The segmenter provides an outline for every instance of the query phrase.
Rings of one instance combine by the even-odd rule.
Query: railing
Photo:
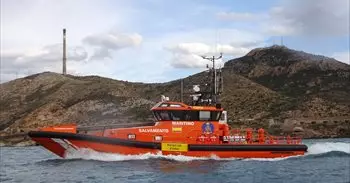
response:
[[[301,144],[302,138],[300,137],[281,136],[268,136],[267,141],[266,139],[266,143],[271,144]]]
[[[149,123],[129,123],[115,124],[101,125],[95,126],[97,125],[91,126],[78,126],[77,128],[77,132],[80,133],[84,133],[95,132],[95,135],[99,135],[104,136],[105,132],[105,130],[119,128],[126,128],[142,126],[152,126],[156,123],[152,122],[147,122]],[[100,133],[96,133],[97,130]]]
[[[147,122],[149,123],[130,123],[114,124],[101,125],[87,126],[78,126],[77,130],[85,131],[96,130],[106,129],[119,128],[138,127],[136,126],[148,126],[152,125],[152,126],[156,123],[152,122]]]
[[[199,143],[210,144],[219,144],[223,143],[232,144],[301,144],[303,138],[295,136],[294,137],[288,136],[273,136],[268,134],[268,133],[261,129],[257,130],[248,129],[244,130],[240,129],[232,129],[234,130],[230,130],[227,136],[218,136],[214,134],[201,134],[197,136],[197,142]]]

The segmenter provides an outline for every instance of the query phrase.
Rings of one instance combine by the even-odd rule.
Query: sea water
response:
[[[304,140],[304,143],[309,147],[307,155],[294,157],[271,159],[258,158],[246,159],[221,159],[216,157],[206,158],[199,158],[180,156],[170,156],[146,154],[134,156],[130,156],[100,153],[86,149],[68,155],[68,159],[62,159],[52,154],[43,148],[38,146],[32,147],[1,147],[0,153],[0,182],[79,182],[83,183],[98,182],[133,182],[137,183],[148,182],[180,183],[194,182],[201,183],[208,182],[213,183],[240,182],[244,183],[259,182],[279,183],[284,182],[289,182],[302,183],[306,182],[319,183],[350,183],[350,139],[324,139],[320,140]]]

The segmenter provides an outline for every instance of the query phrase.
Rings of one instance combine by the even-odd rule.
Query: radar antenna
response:
[[[221,55],[217,57],[213,56],[212,57],[200,56],[204,59],[208,60],[212,62],[212,69],[207,63],[208,73],[208,81],[212,81],[209,83],[204,85],[204,89],[200,88],[200,85],[194,85],[193,88],[194,94],[191,95],[193,105],[214,105],[218,106],[218,104],[221,108],[220,103],[219,96],[221,95],[223,87],[222,71],[221,67],[218,69],[216,68],[215,61],[222,58],[222,53],[219,54]]]

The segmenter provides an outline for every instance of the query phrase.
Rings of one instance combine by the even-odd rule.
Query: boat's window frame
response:
[[[211,113],[211,119],[215,119],[215,121],[220,121],[221,117],[223,113],[223,111],[213,111],[211,112],[216,112],[216,115],[215,117],[214,115],[215,113]]]
[[[225,119],[225,117],[226,113],[225,115],[222,111],[219,118],[219,121],[224,121]]]
[[[155,111],[153,111],[153,114],[156,120],[158,121],[162,121],[162,120],[159,114]]]
[[[184,121],[199,121],[199,111],[195,110],[186,110],[185,117],[184,116]],[[188,118],[189,117],[191,118]]]
[[[175,121],[182,121],[180,120],[184,119],[184,112],[185,114],[184,110],[167,110],[168,112],[168,114],[170,118],[170,120]]]
[[[158,110],[160,111],[155,111],[157,112],[159,117],[161,120],[162,121],[171,121],[171,118],[169,114],[168,110]],[[164,118],[164,114],[161,113],[166,113],[167,118]]]
[[[219,121],[221,117],[222,111],[200,110],[156,110],[152,112],[154,112],[154,115],[158,121]],[[210,112],[210,117],[205,119],[201,118],[200,117],[201,112]],[[168,117],[167,119],[163,118],[164,116],[160,114],[162,113],[166,113]],[[174,116],[178,117],[180,118],[175,119],[174,120]],[[177,114],[175,116],[175,113],[179,113]]]

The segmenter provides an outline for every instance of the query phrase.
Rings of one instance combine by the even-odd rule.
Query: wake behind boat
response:
[[[65,158],[67,152],[73,151],[85,148],[100,152],[121,154],[126,155],[136,155],[148,153],[154,154],[173,155],[181,155],[195,157],[210,157],[215,156],[221,158],[272,158],[302,155],[307,151],[307,146],[302,143],[302,138],[289,136],[283,137],[278,137],[270,135],[263,129],[231,129],[227,122],[227,113],[222,107],[219,101],[219,97],[222,92],[222,73],[221,69],[215,69],[215,59],[216,58],[212,57],[213,67],[209,71],[208,83],[203,86],[204,90],[198,85],[194,86],[192,96],[192,104],[188,105],[183,102],[169,101],[168,97],[162,96],[161,101],[156,104],[151,110],[156,121],[154,125],[139,125],[131,127],[113,128],[106,128],[104,127],[100,130],[91,130],[79,127],[75,124],[71,124],[42,128],[37,131],[33,131],[29,132],[29,136],[40,145],[59,156]]]

